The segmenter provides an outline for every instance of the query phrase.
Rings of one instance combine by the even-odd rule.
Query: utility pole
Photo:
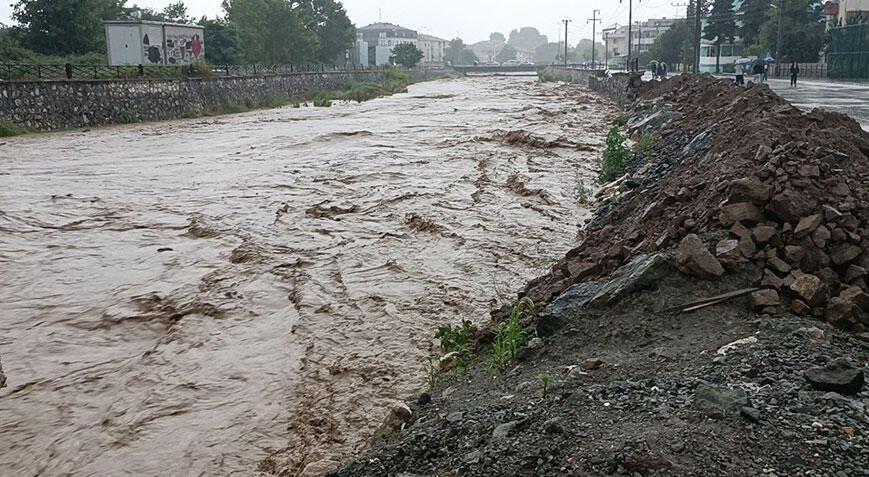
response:
[[[783,7],[783,0],[779,0],[778,11],[777,41],[776,50],[774,57],[776,61],[777,68],[781,64],[782,58],[780,58],[781,54],[782,42],[782,29]]]
[[[596,69],[595,59],[596,59],[595,55],[596,45],[596,26],[597,22],[603,21],[595,16],[601,11],[599,10],[593,10],[593,15],[592,19],[588,19],[587,22],[591,21],[593,27],[592,44],[592,70]]]
[[[694,43],[694,63],[693,67],[694,73],[699,73],[700,57],[702,29],[701,17],[703,6],[703,0],[694,0],[694,12],[695,16],[694,21],[694,36],[695,34]]]
[[[637,24],[638,31],[638,35],[637,54],[636,52],[637,59],[639,59],[642,52],[642,22],[637,20],[636,24]]]
[[[629,6],[628,30],[627,35],[627,48],[628,46],[627,55],[627,61],[626,70],[630,71],[630,67],[632,55],[632,6],[633,0],[628,0]],[[620,4],[624,1],[620,0]]]
[[[603,31],[604,43],[605,48],[604,50],[605,54],[604,69],[608,69],[608,39],[609,33],[608,29]]]
[[[678,9],[690,7],[690,2],[688,3],[673,3],[671,4],[673,7]],[[683,63],[685,59],[684,53],[680,55],[680,64],[683,64],[683,69],[687,69],[688,65]],[[686,21],[690,21],[690,19],[686,14]],[[676,18],[681,18],[677,12]],[[687,15],[687,9],[686,12]]]
[[[565,40],[564,49],[564,66],[567,67],[568,63],[568,24],[573,20],[566,19],[562,20],[564,24],[565,28],[565,35],[564,42]]]

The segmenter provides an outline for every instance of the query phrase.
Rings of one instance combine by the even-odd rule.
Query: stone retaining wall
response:
[[[602,94],[610,98],[621,106],[626,106],[632,102],[636,97],[636,93],[642,83],[639,73],[613,73],[607,77],[603,71],[595,70],[581,70],[566,68],[555,68],[555,73],[563,75],[570,76],[573,82],[588,86],[592,90]]]
[[[35,130],[47,131],[68,128],[194,117],[228,105],[243,106],[254,106],[278,100],[284,101],[305,96],[315,91],[340,89],[354,82],[382,81],[385,73],[381,71],[343,71],[333,72],[300,73],[276,76],[250,77],[220,77],[212,79],[163,80],[135,80],[51,81],[15,82],[0,83],[0,121]],[[418,80],[436,77],[438,73],[419,70],[412,75]]]

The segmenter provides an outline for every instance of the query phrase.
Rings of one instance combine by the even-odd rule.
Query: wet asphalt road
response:
[[[865,130],[869,130],[869,84],[863,83],[834,82],[814,79],[799,80],[797,88],[790,88],[789,80],[781,79],[770,79],[769,84],[773,90],[799,108],[807,111],[815,108],[844,113],[856,119]]]

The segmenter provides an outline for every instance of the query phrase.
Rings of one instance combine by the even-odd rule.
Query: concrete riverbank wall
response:
[[[386,74],[382,71],[337,71],[333,72],[303,72],[284,75],[249,77],[218,77],[211,79],[153,80],[122,79],[118,80],[50,81],[33,81],[0,83],[0,121],[34,130],[47,131],[69,128],[195,117],[230,106],[242,106],[251,107],[304,97],[315,91],[340,89],[356,82],[381,81]],[[432,79],[444,73],[431,71],[415,71],[411,73],[416,80]]]

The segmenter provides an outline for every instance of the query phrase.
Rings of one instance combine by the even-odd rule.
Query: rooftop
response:
[[[363,27],[357,29],[361,31],[384,30],[404,31],[411,32],[416,32],[414,30],[397,25],[385,22],[379,22]]]

